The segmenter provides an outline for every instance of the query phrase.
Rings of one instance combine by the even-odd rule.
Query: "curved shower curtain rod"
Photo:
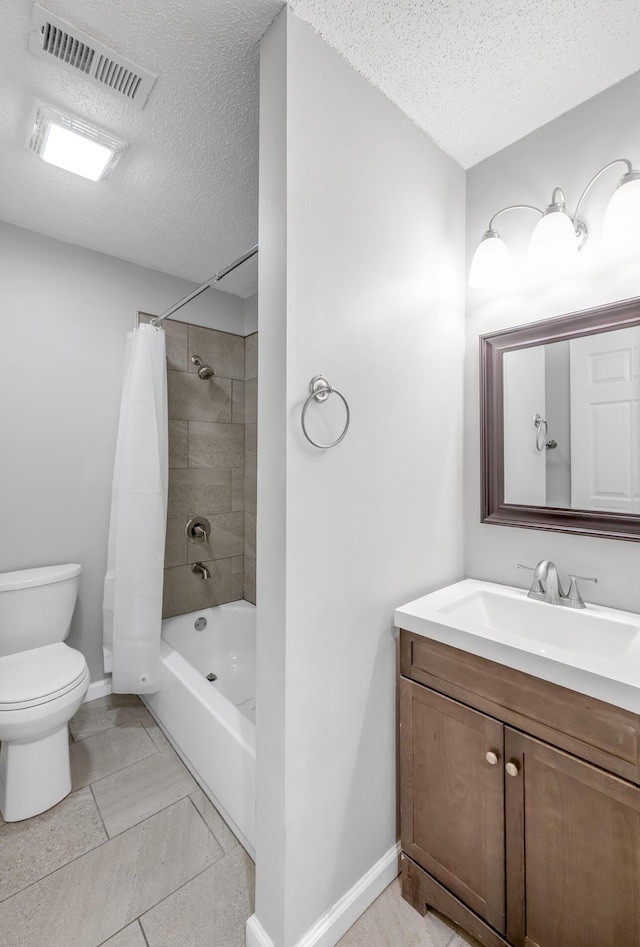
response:
[[[259,246],[257,244],[248,251],[229,265],[216,273],[215,275],[179,301],[160,315],[151,320],[151,325],[156,326],[213,285],[218,282],[246,261],[258,253]]]

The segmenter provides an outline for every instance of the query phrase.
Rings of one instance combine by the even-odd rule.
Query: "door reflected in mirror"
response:
[[[640,513],[640,326],[595,334],[505,352],[503,368],[504,402],[504,497],[506,503],[577,509]]]
[[[636,299],[481,336],[482,518],[484,522],[640,540],[640,300]]]

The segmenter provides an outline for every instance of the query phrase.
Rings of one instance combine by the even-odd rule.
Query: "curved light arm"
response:
[[[532,205],[519,204],[517,205],[510,205],[498,211],[490,220],[488,230],[493,230],[493,223],[500,215],[508,211],[520,209],[525,209],[533,211],[537,213],[542,217],[544,212],[540,209]]]
[[[615,159],[607,164],[595,174],[585,187],[579,199],[573,219],[574,229],[578,234],[579,212],[586,196],[592,186],[606,170],[618,163],[623,163],[627,165],[627,174],[633,170],[631,162],[625,158],[619,159]]]

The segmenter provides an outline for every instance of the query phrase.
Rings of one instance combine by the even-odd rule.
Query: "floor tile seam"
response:
[[[5,898],[0,898],[0,905],[2,905],[26,891],[32,887],[71,865],[79,859],[95,851],[106,844],[111,840],[107,833],[105,839],[85,851],[78,854],[49,872],[35,879],[17,891]],[[103,825],[101,814],[99,813]],[[88,787],[82,787],[83,789]]]
[[[74,791],[91,786],[100,781],[116,774],[123,772],[130,767],[160,752],[148,734],[147,735],[153,747],[153,751],[108,773],[80,786],[76,787],[73,791]]]
[[[106,841],[110,838],[100,807],[94,793],[92,783],[88,787],[90,791],[106,835]]]
[[[74,737],[70,729],[69,731],[73,741],[73,743],[79,744],[84,742],[87,740],[100,734],[107,733],[112,730],[128,728],[129,729],[147,729],[144,723],[140,721],[139,725],[132,726],[131,723],[116,723],[111,725],[111,726],[100,729],[79,738]],[[125,708],[128,709],[138,709],[136,708]]]
[[[150,947],[149,941],[147,937],[141,922],[140,915],[136,920],[136,922],[144,940],[146,947]]]
[[[192,882],[198,878],[214,866],[218,866],[227,856],[227,853],[222,852],[222,855],[203,868],[186,881],[145,910],[137,919],[144,933],[143,919],[146,915],[172,897]],[[148,940],[145,935],[145,940]]]
[[[4,899],[0,899],[0,905],[5,904],[13,898],[23,893],[32,887],[71,865],[80,858],[93,852],[107,844],[114,839],[107,837],[106,839],[84,852],[76,856],[67,862],[30,883],[23,888]],[[222,854],[207,865],[158,901],[148,907],[143,913],[147,913],[201,874],[209,868],[221,861],[227,855],[217,841],[214,835],[214,838],[221,849]],[[177,800],[138,823],[135,825],[139,826],[150,819],[174,805],[183,800]],[[133,918],[128,921],[125,927],[137,920],[142,928],[141,920],[142,914],[135,918]],[[107,938],[107,940],[119,933],[117,930]],[[118,838],[130,829],[128,829],[113,838]],[[130,826],[131,830],[136,826]],[[190,798],[187,796],[181,798]],[[209,834],[212,834],[209,829]]]
[[[232,849],[226,850],[222,842],[217,836],[213,830],[209,825],[200,811],[196,805],[190,793],[188,797],[197,813],[207,829],[209,833],[220,847],[223,852],[225,856],[235,849],[238,846],[242,847],[239,841],[232,832],[236,845]],[[200,786],[198,784],[198,791],[199,789],[210,803],[210,801]],[[222,816],[219,817],[222,819]],[[210,804],[213,805],[213,803]],[[217,814],[220,815],[220,813]]]
[[[185,794],[175,799],[141,819],[129,826],[121,830],[113,835],[109,835],[109,833],[105,826],[109,840],[117,838],[129,830],[141,825],[145,822],[168,809],[172,806],[186,798],[190,798],[188,790]]]

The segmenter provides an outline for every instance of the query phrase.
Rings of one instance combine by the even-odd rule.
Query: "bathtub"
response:
[[[239,601],[164,620],[162,624],[161,657],[162,665],[161,688],[156,694],[144,695],[143,700],[180,756],[250,855],[255,857],[255,607],[247,602]],[[206,619],[206,628],[196,630],[196,620]],[[208,680],[206,675],[215,676],[215,680]]]

